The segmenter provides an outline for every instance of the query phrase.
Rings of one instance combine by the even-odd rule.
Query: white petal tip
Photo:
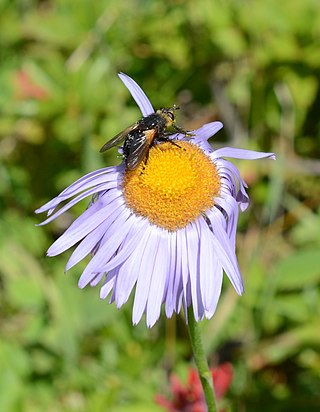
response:
[[[220,121],[215,121],[214,123],[216,127],[217,131],[223,128],[224,126],[222,122]]]
[[[237,293],[240,297],[241,296],[245,293],[244,288],[242,285],[241,288],[240,287],[238,291],[237,289]]]
[[[80,281],[82,280],[80,279],[78,283],[78,287],[81,289],[83,289],[87,284],[87,282]]]
[[[109,290],[107,293],[103,288],[101,288],[100,293],[100,298],[101,300],[105,300],[109,294]]]
[[[134,326],[138,325],[138,324],[140,321],[142,316],[141,314],[139,318],[137,317],[136,319],[133,315],[132,320],[133,327]]]
[[[60,251],[55,249],[55,248],[50,247],[47,251],[47,256],[50,257],[56,256],[60,254],[61,253]]]

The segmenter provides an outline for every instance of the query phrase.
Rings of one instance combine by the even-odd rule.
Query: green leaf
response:
[[[276,279],[277,287],[280,289],[291,289],[302,288],[315,285],[320,282],[320,256],[319,249],[311,249],[299,251],[289,256],[283,260],[275,267],[273,275]]]

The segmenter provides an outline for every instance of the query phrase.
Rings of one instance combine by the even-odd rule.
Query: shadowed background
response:
[[[215,317],[201,324],[211,365],[227,360],[233,363],[234,379],[224,402],[226,410],[247,412],[264,411],[319,410],[320,338],[319,318],[320,246],[319,184],[320,164],[320,87],[320,4],[318,0],[208,1],[159,0],[118,2],[95,0],[18,1],[0,0],[0,382],[0,411],[116,411],[162,411],[154,402],[155,394],[169,392],[168,374],[173,370],[183,378],[192,364],[187,332],[182,318],[167,319],[163,316],[153,329],[148,330],[143,321],[136,327],[131,326],[131,301],[121,311],[99,299],[99,288],[80,290],[76,286],[81,270],[80,264],[64,277],[64,269],[69,253],[55,258],[45,258],[45,250],[86,206],[83,202],[48,227],[36,228],[41,219],[32,212],[86,172],[121,162],[115,150],[100,155],[99,148],[110,138],[140,117],[140,112],[116,73],[122,71],[134,78],[143,88],[155,107],[180,105],[177,123],[189,130],[210,121],[221,120],[226,127],[211,142],[218,147],[222,145],[276,152],[278,161],[242,161],[237,164],[250,187],[251,207],[240,218],[238,238],[238,255],[247,293],[240,299],[226,280]]]

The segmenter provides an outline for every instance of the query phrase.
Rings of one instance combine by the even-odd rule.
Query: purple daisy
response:
[[[243,283],[235,254],[236,232],[239,209],[244,212],[249,203],[245,182],[241,178],[237,168],[224,158],[256,159],[267,158],[275,159],[274,154],[229,148],[212,149],[207,140],[223,127],[222,122],[211,122],[194,131],[191,138],[179,133],[172,137],[180,143],[174,145],[169,142],[157,144],[150,149],[147,163],[142,162],[136,170],[127,170],[124,164],[114,167],[108,167],[89,173],[72,184],[56,197],[37,210],[36,213],[47,212],[49,217],[40,225],[48,224],[87,196],[91,198],[90,205],[52,245],[48,250],[48,256],[56,256],[78,243],[66,266],[67,271],[91,253],[91,259],[79,279],[79,287],[94,286],[102,281],[100,296],[104,300],[111,294],[109,301],[119,308],[127,301],[131,293],[135,289],[132,319],[136,325],[145,312],[147,325],[151,328],[158,319],[163,305],[167,317],[171,317],[174,312],[179,313],[182,305],[185,310],[192,304],[195,319],[211,318],[215,311],[220,296],[224,272],[239,295],[243,293]],[[119,76],[129,90],[145,117],[154,112],[151,103],[140,87],[127,75],[120,72]],[[65,205],[56,210],[62,203],[68,201]]]

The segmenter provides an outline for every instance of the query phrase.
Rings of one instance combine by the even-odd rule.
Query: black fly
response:
[[[162,108],[151,114],[142,118],[138,121],[125,129],[110,140],[100,149],[100,152],[104,152],[112,147],[119,145],[124,140],[123,150],[126,166],[129,170],[133,170],[137,168],[142,161],[147,157],[149,150],[153,145],[159,142],[164,142],[168,141],[177,146],[179,146],[169,138],[170,136],[178,132],[187,135],[191,135],[191,134],[175,125],[175,120],[174,111],[180,108],[174,106],[171,108]],[[176,131],[172,132],[165,132],[170,126]]]

